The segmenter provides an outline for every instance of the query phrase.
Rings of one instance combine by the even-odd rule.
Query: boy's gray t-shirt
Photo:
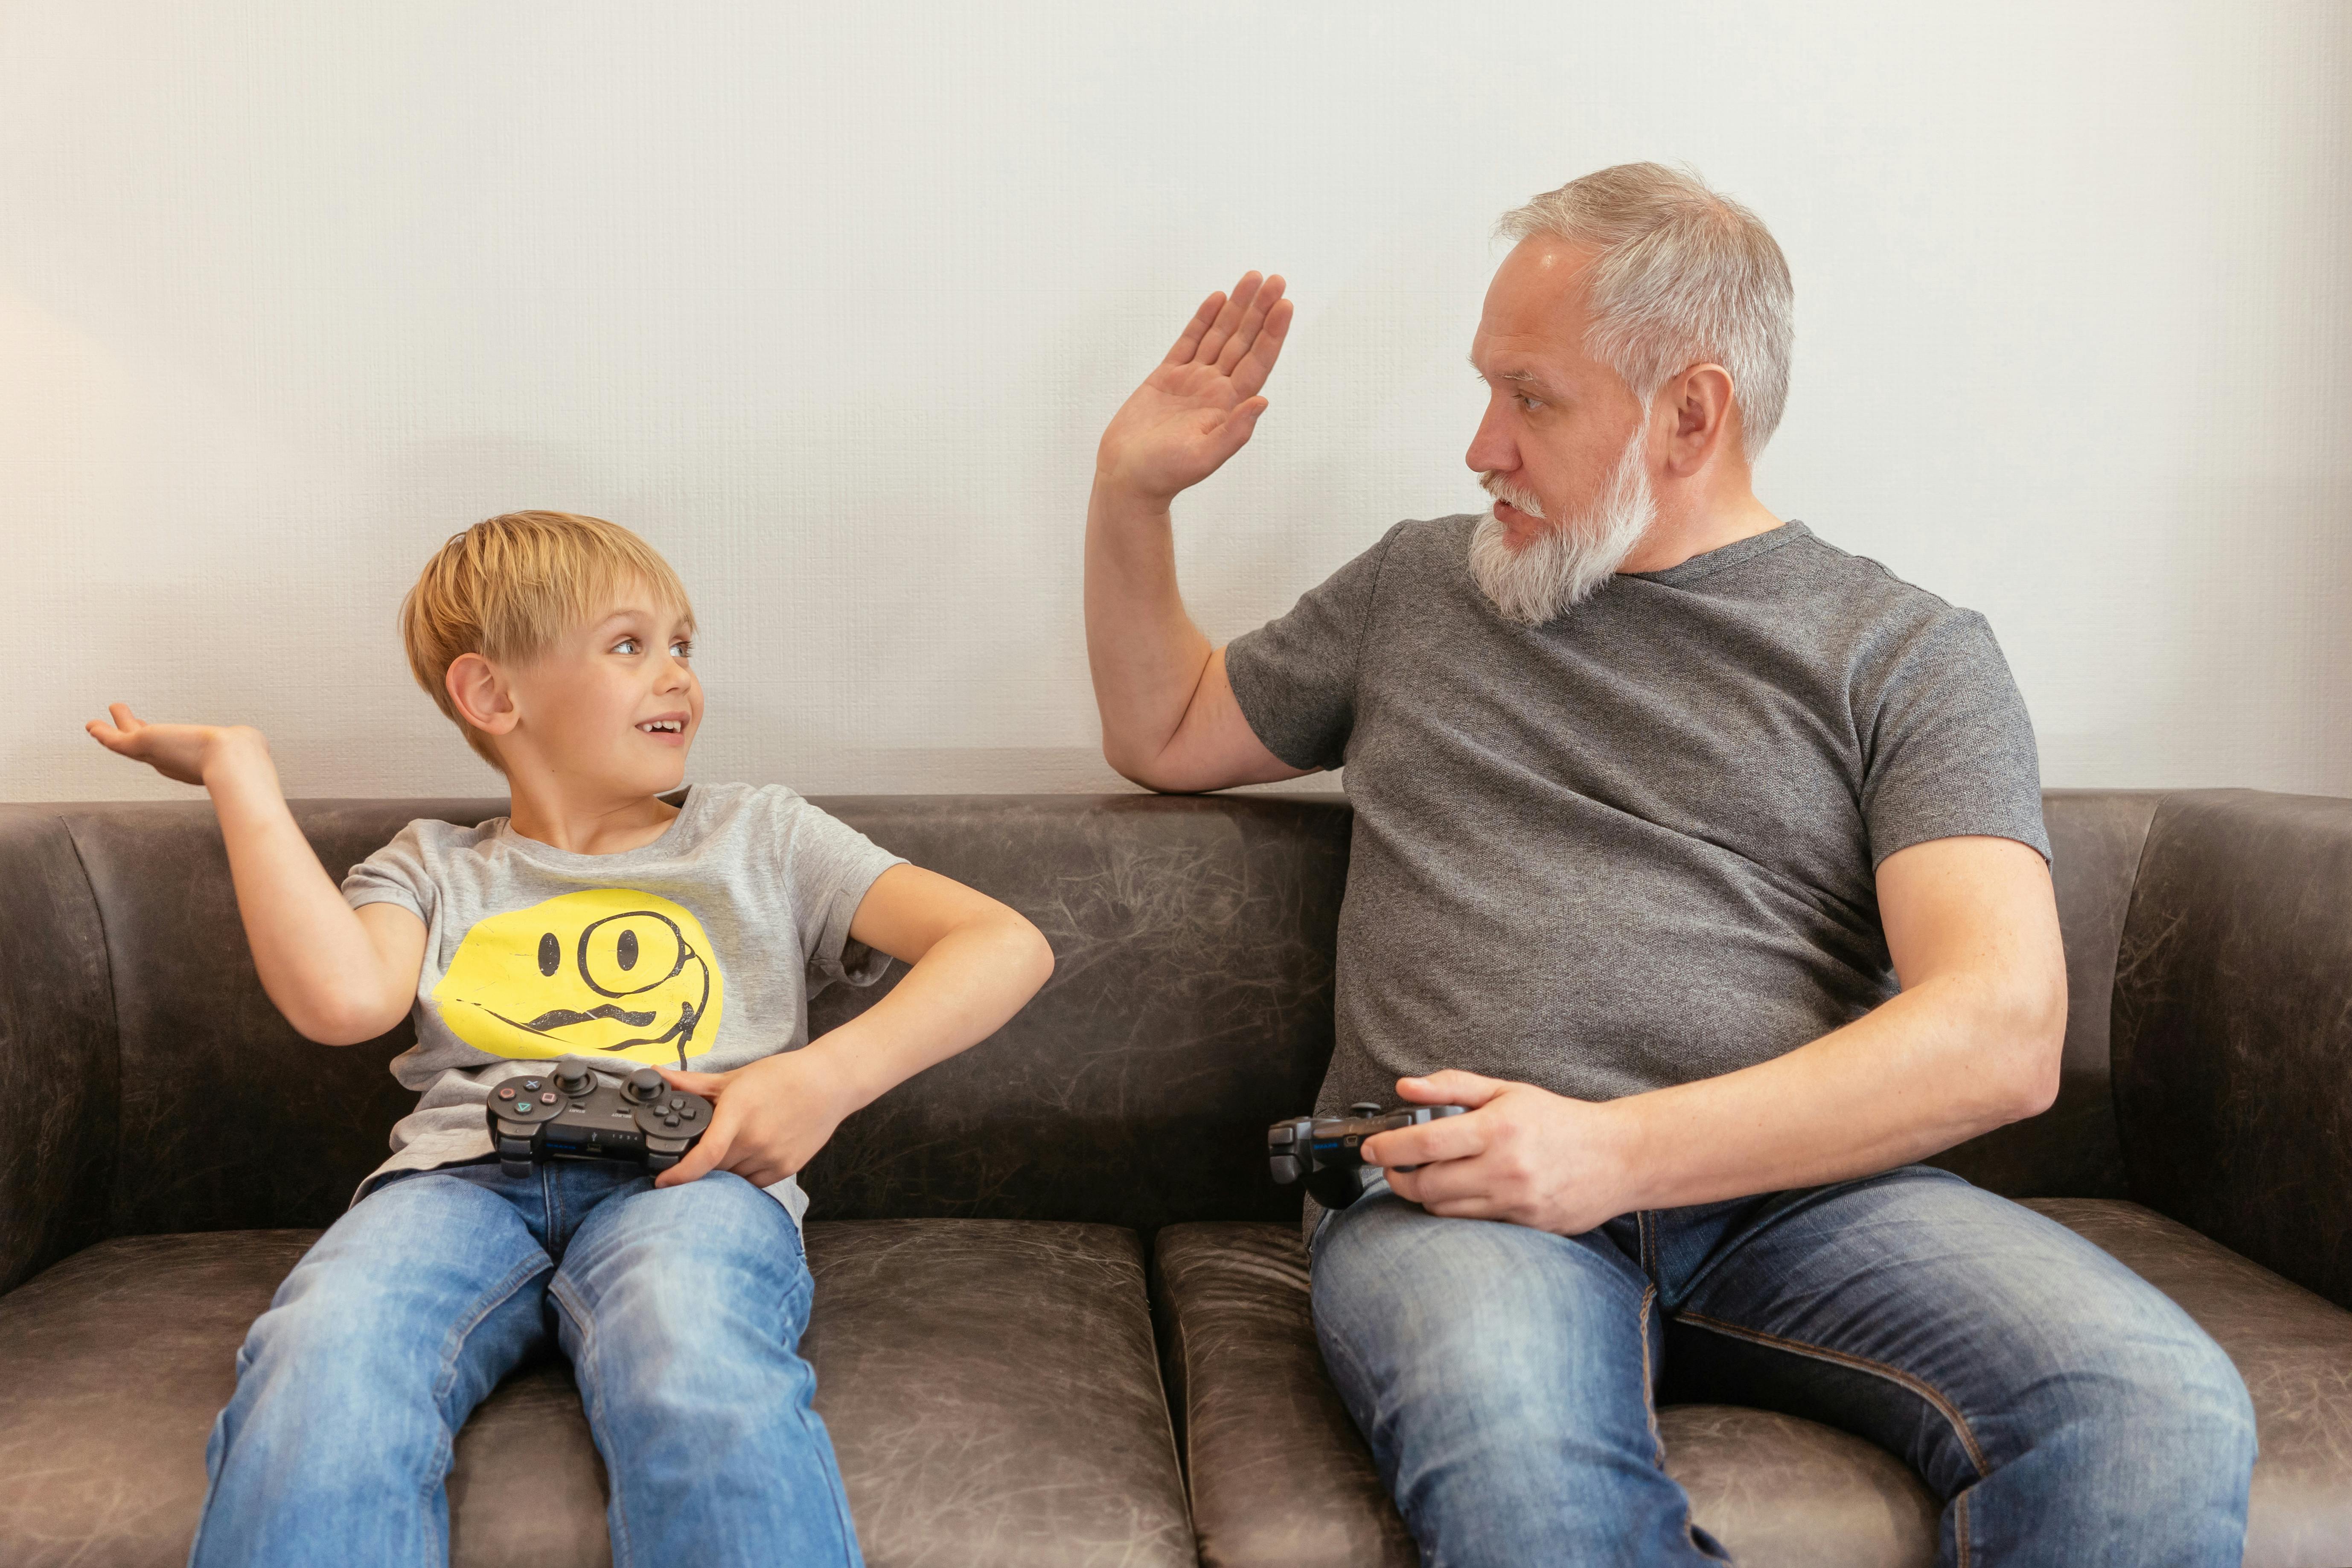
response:
[[[616,1074],[650,1064],[716,1073],[807,1043],[807,999],[834,981],[870,984],[887,968],[887,957],[850,940],[849,925],[867,889],[898,858],[782,785],[695,784],[663,836],[638,848],[604,856],[572,853],[520,836],[504,816],[472,827],[419,819],[348,873],[341,889],[351,907],[391,901],[416,913],[428,931],[413,1016],[417,1043],[391,1063],[398,1082],[421,1093],[417,1108],[392,1131],[393,1155],[360,1190],[389,1173],[476,1161],[492,1154],[484,1106],[493,1086],[569,1053],[612,1062]],[[799,1222],[807,1202],[793,1178],[768,1188]]]
[[[1503,620],[1476,585],[1466,559],[1475,515],[1401,524],[1279,618],[1229,646],[1226,668],[1244,715],[1272,752],[1297,768],[1344,768],[1356,818],[1338,942],[1337,1044],[1317,1110],[1396,1099],[1394,1079],[1453,1067],[1601,1100],[1719,1075],[1778,1057],[1858,1017],[1897,991],[1877,910],[1874,868],[1895,850],[1940,837],[1999,835],[2048,854],[2032,724],[1987,623],[1789,523],[1658,573],[1620,574],[1559,618],[1533,628]]]

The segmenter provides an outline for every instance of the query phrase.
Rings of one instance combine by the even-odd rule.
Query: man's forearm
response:
[[[1928,981],[1891,999],[1861,1019],[1778,1058],[1724,1076],[1626,1098],[1608,1106],[1625,1137],[1636,1208],[1672,1207],[1844,1180],[1905,1164],[2046,1108],[2055,1090],[2064,1021],[2063,994],[2001,992],[1977,976],[1953,974]]]
[[[1105,757],[1119,772],[1140,782],[1179,730],[1213,649],[1184,608],[1177,583],[1170,511],[1166,502],[1126,493],[1098,479],[1089,500],[1085,563],[1085,620],[1091,676],[1103,731]]]

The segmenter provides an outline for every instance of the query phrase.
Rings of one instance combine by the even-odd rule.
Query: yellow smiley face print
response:
[[[712,1048],[722,1013],[724,982],[708,938],[695,915],[677,903],[635,889],[600,889],[564,894],[525,909],[482,919],[470,928],[431,997],[444,1022],[461,1040],[488,1053],[508,1058],[554,1058],[573,1053],[679,1066]]]

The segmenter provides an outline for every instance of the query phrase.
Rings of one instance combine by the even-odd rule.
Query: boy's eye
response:
[[[673,657],[682,659],[691,658],[693,647],[691,639],[680,638],[673,641],[669,650]]]
[[[632,637],[624,637],[615,644],[612,652],[634,654],[641,650],[638,639]]]

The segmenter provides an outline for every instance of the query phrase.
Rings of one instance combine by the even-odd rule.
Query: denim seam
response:
[[[606,1450],[602,1378],[595,1360],[601,1342],[593,1314],[560,1270],[550,1282],[549,1290],[575,1325],[580,1336],[579,1352],[572,1360],[585,1415],[600,1454]],[[618,1467],[607,1462],[608,1498],[612,1534],[611,1548],[614,1568],[632,1568],[635,1559],[631,1541]]]
[[[1655,1285],[1646,1285],[1638,1308],[1637,1326],[1642,1350],[1642,1391],[1648,1429],[1653,1443],[1654,1462],[1660,1469],[1664,1469],[1665,1457],[1653,1393],[1653,1367],[1648,1337],[1648,1318],[1657,1294]]]
[[[506,1277],[478,1298],[475,1312],[454,1326],[445,1341],[440,1370],[433,1387],[436,1406],[446,1401],[454,1386],[458,1361],[467,1339],[494,1312],[541,1271],[541,1266],[526,1258],[519,1261]]]
[[[1843,1365],[1885,1378],[1917,1394],[1941,1414],[1960,1439],[1980,1479],[1990,1474],[1983,1454],[1964,1417],[1949,1401],[1925,1382],[1899,1369],[1853,1354],[1730,1324],[1696,1313],[1685,1312],[1677,1315],[1679,1321],[1759,1343]]]
[[[1968,1519],[1969,1494],[1964,1489],[1954,1500],[1957,1556],[1957,1568],[1969,1568],[1971,1555]]]

